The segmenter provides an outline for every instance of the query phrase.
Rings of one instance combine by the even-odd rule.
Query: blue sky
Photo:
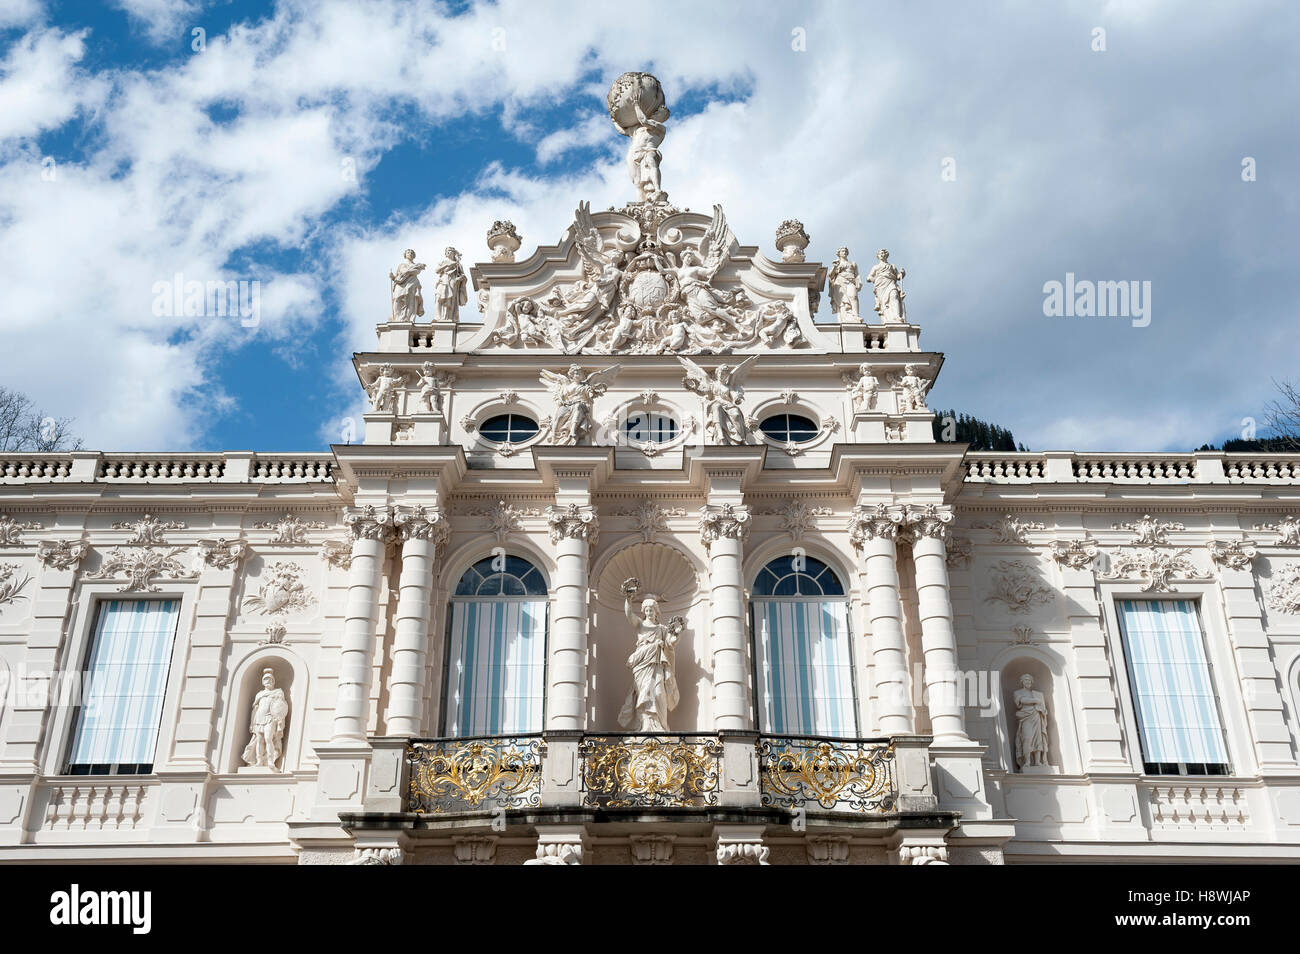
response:
[[[1239,434],[1243,417],[1261,420],[1276,379],[1297,377],[1299,83],[1295,52],[1300,16],[1294,4],[1061,3],[657,4],[635,16],[614,4],[259,3],[198,0],[120,0],[103,4],[0,0],[0,379],[73,425],[90,448],[310,450],[338,440],[342,420],[360,414],[361,394],[348,358],[368,346],[387,307],[387,272],[408,245],[431,263],[449,243],[474,261],[488,258],[483,236],[494,218],[512,218],[529,247],[559,240],[580,198],[600,208],[631,198],[620,160],[625,143],[604,117],[603,92],[619,71],[649,68],[662,78],[674,113],[664,148],[664,183],[675,203],[700,209],[721,201],[740,240],[773,255],[772,232],[783,218],[802,218],[823,262],[843,243],[865,264],[882,245],[907,269],[908,313],[947,360],[931,404],[960,407],[1009,427],[1034,449],[1186,449]],[[1151,282],[1151,320],[1045,317],[1043,284],[1070,274],[1086,280]],[[260,322],[153,314],[154,286],[180,272],[186,279],[259,281]]]

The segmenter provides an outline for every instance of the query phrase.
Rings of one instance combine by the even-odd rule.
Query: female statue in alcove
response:
[[[1015,752],[1017,765],[1022,769],[1033,766],[1044,766],[1048,764],[1048,718],[1044,694],[1033,689],[1034,681],[1032,674],[1026,673],[1020,677],[1020,688],[1014,693],[1013,700],[1016,707],[1017,726]]]
[[[649,595],[641,602],[641,616],[636,615],[632,602],[641,587],[638,579],[631,578],[624,582],[622,589],[625,596],[625,613],[634,630],[637,640],[627,663],[632,673],[633,684],[618,718],[624,728],[638,732],[668,732],[668,714],[678,705],[680,694],[675,675],[675,644],[684,627],[683,619],[677,615],[665,623],[661,622],[658,599]]]

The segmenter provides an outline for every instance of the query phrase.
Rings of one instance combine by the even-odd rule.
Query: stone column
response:
[[[584,729],[587,673],[588,579],[589,547],[595,543],[598,531],[597,514],[593,506],[570,503],[563,506],[548,507],[546,514],[556,554],[555,615],[550,627],[550,646],[548,667],[547,728],[553,730]]]
[[[701,507],[700,516],[701,538],[709,553],[712,621],[711,626],[714,726],[716,730],[740,730],[752,728],[748,692],[750,673],[747,654],[742,559],[743,540],[748,531],[750,516],[747,506],[726,503]]]
[[[907,507],[903,522],[910,527],[919,611],[921,620],[924,675],[932,732],[938,744],[969,741],[965,728],[958,673],[957,645],[953,628],[944,539],[953,516],[951,509],[929,505],[922,507]]]
[[[429,603],[433,580],[433,564],[448,533],[448,523],[440,509],[417,506],[413,511],[400,513],[394,517],[401,541],[401,569],[395,621],[395,635],[386,734],[392,736],[417,736],[421,731],[428,651]]]
[[[389,512],[368,506],[363,509],[350,512],[344,517],[353,534],[352,551],[339,670],[333,741],[365,741],[379,590],[386,543],[391,534],[391,521]]]
[[[913,730],[913,714],[907,690],[906,655],[898,577],[896,539],[903,515],[900,509],[878,504],[873,507],[857,506],[852,513],[849,526],[851,543],[862,555],[866,568],[868,610],[871,626],[871,647],[874,670],[876,723],[881,734],[910,734]]]

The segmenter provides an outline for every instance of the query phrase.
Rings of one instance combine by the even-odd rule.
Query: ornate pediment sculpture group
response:
[[[517,297],[508,304],[501,325],[488,337],[489,346],[543,346],[571,353],[691,354],[720,353],[757,345],[794,347],[804,339],[797,318],[786,301],[754,302],[743,288],[723,289],[715,279],[736,243],[721,207],[715,205],[711,222],[696,246],[668,247],[638,224],[628,224],[611,240],[602,236],[585,201],[578,206],[570,233],[581,264],[582,276],[570,285],[557,284],[545,297]],[[667,206],[658,213],[677,211]]]

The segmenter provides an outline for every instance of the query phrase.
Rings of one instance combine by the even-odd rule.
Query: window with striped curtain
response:
[[[753,586],[752,620],[756,649],[755,658],[760,695],[761,732],[774,735],[853,737],[857,735],[857,717],[854,688],[852,644],[848,618],[848,605],[842,585],[830,567],[810,557],[788,556],[773,561],[762,568]]]
[[[174,642],[179,619],[180,600],[174,599],[105,600],[99,604],[85,676],[87,683],[75,722],[67,768],[68,774],[146,774],[152,771]]]
[[[506,556],[481,560],[464,573],[452,601],[448,634],[448,663],[444,734],[453,737],[526,734],[543,730],[546,637],[548,605],[546,582],[534,565],[518,557]]]
[[[1117,600],[1117,611],[1127,659],[1146,774],[1210,775],[1229,774],[1228,757],[1196,602],[1187,600]]]

